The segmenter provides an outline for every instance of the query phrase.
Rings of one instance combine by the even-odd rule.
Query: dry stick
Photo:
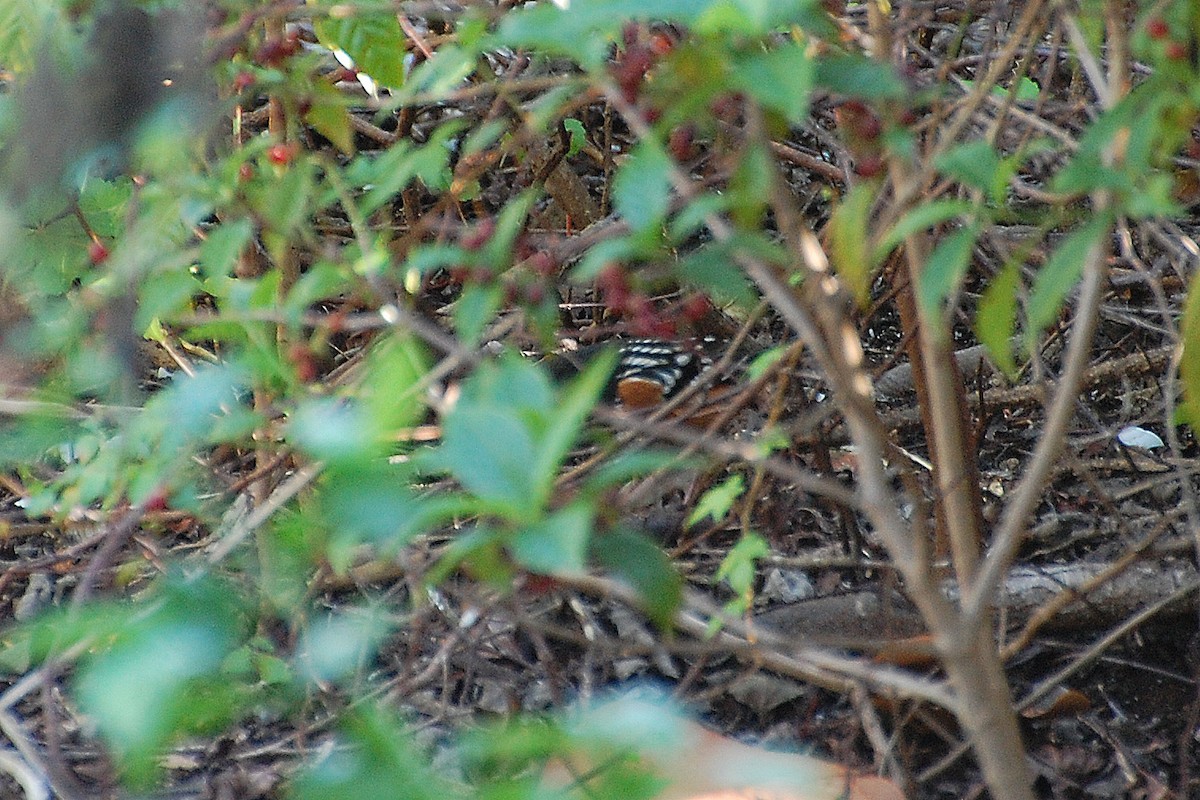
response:
[[[1023,709],[1035,703],[1074,674],[1097,659],[1107,649],[1168,606],[1179,601],[1188,595],[1200,590],[1200,580],[1195,580],[1124,620],[1095,642],[1081,655],[1059,671],[1045,678],[1033,687],[1017,704],[1017,708]]]
[[[677,612],[673,621],[677,628],[719,649],[782,675],[806,681],[827,689],[845,694],[853,691],[857,682],[868,684],[880,695],[890,697],[918,698],[952,710],[958,705],[957,700],[943,684],[918,677],[907,671],[873,664],[860,659],[833,654],[819,648],[797,647],[795,642],[727,616],[700,593],[687,592],[683,609]],[[581,574],[560,577],[564,585],[596,597],[615,599],[636,608],[644,608],[644,600],[632,589],[613,579]],[[713,635],[710,622],[714,619],[720,620],[723,629]]]

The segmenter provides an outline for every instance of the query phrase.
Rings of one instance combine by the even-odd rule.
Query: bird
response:
[[[708,360],[698,348],[683,342],[653,338],[613,339],[579,348],[549,354],[542,362],[555,380],[564,380],[581,371],[598,355],[613,348],[617,348],[617,359],[603,393],[604,400],[619,402],[624,408],[638,410],[652,408],[678,394],[698,376]]]

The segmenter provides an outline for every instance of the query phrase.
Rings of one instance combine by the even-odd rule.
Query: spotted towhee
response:
[[[549,355],[543,362],[555,378],[564,379],[578,372],[600,353],[612,348],[617,348],[617,361],[604,393],[605,399],[619,401],[625,408],[642,409],[656,406],[681,391],[699,374],[707,360],[699,349],[680,342],[642,338],[644,339],[612,340],[587,346],[571,351],[562,351]]]

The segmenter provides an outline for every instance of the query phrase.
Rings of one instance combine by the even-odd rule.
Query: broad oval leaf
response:
[[[1053,253],[1037,275],[1032,288],[1027,310],[1028,322],[1027,335],[1034,336],[1056,319],[1067,296],[1077,283],[1093,248],[1100,247],[1104,239],[1108,235],[1111,222],[1111,214],[1103,213],[1097,215],[1081,228],[1068,236]]]
[[[642,231],[661,225],[668,211],[670,199],[670,171],[672,167],[669,156],[659,143],[653,140],[642,140],[634,149],[615,177],[613,191],[614,204],[618,212],[635,231]]]

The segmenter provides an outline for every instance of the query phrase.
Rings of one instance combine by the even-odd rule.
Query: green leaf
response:
[[[428,511],[407,486],[412,469],[365,458],[360,462],[328,467],[318,491],[319,508],[331,531],[328,557],[335,572],[342,574],[348,569],[363,543],[384,544],[396,549],[412,538],[414,520],[429,521]]]
[[[473,284],[466,286],[453,306],[453,317],[456,330],[463,344],[470,347],[477,345],[485,329],[494,319],[504,301],[504,287],[497,281],[490,281],[485,284]]]
[[[1180,375],[1183,392],[1180,413],[1194,431],[1200,431],[1200,273],[1196,273],[1192,280],[1184,306],[1181,330],[1183,348],[1180,364]]]
[[[946,299],[957,290],[970,264],[979,229],[975,226],[968,226],[955,231],[941,240],[930,255],[918,278],[917,297],[926,319],[939,319],[942,313],[942,306]]]
[[[149,280],[142,281],[139,287],[139,300],[134,321],[134,330],[146,331],[156,319],[170,319],[178,314],[189,310],[193,298],[201,293],[201,286],[194,276],[182,269],[175,269],[161,272]]]
[[[699,33],[709,36],[762,36],[774,32],[776,28],[790,24],[811,21],[810,13],[816,4],[807,0],[711,0],[707,3],[694,3],[696,18],[691,27]],[[647,10],[656,4],[642,4]]]
[[[443,443],[439,451],[439,463],[450,471],[467,489],[488,502],[497,504],[513,519],[531,519],[539,513],[543,496],[529,469],[537,457],[534,440],[528,428],[517,416],[512,407],[491,409],[474,405],[465,408],[460,405],[446,417],[443,428]]]
[[[374,435],[374,431],[369,419],[360,405],[328,398],[312,398],[300,403],[290,417],[287,428],[288,439],[296,447],[314,459],[335,462],[354,462],[372,455],[380,455],[382,450]]]
[[[430,759],[415,747],[412,735],[406,732],[403,720],[371,703],[359,703],[343,715],[334,747],[312,759],[311,764],[295,779],[290,796],[295,800],[397,800],[450,800],[466,796],[429,767]]]
[[[791,124],[798,125],[807,117],[810,98],[814,82],[816,69],[814,62],[808,55],[805,46],[790,42],[766,51],[756,51],[736,61],[732,73],[732,84],[758,100],[764,107],[778,111]]]
[[[1025,334],[1031,337],[1039,333],[1056,319],[1068,295],[1078,282],[1084,265],[1093,249],[1098,247],[1109,234],[1111,213],[1099,213],[1078,230],[1068,235],[1053,253],[1038,273],[1031,290],[1027,311],[1029,326]]]
[[[694,526],[710,516],[715,523],[723,519],[744,491],[744,477],[740,474],[733,474],[720,484],[709,489],[703,494],[688,517],[686,523],[688,527]]]
[[[285,300],[286,316],[289,320],[300,320],[303,314],[318,301],[336,297],[344,291],[349,278],[342,267],[329,261],[321,260],[309,267],[299,278],[289,291]]]
[[[354,132],[351,124],[349,112],[341,95],[327,96],[326,92],[318,92],[313,99],[312,105],[304,115],[305,121],[333,144],[341,152],[348,155],[354,153]]]
[[[532,190],[526,190],[519,195],[508,200],[503,210],[497,215],[494,232],[481,251],[480,256],[484,264],[498,272],[509,267],[513,262],[512,250],[516,239],[525,228],[529,213],[537,199],[537,193]]]
[[[536,455],[528,467],[542,502],[548,501],[559,469],[568,452],[578,438],[583,426],[598,400],[612,373],[616,358],[616,351],[609,350],[600,354],[587,365],[577,378],[570,382],[560,398],[556,411],[551,415],[543,434],[538,442]]]
[[[950,177],[993,196],[996,183],[1001,176],[1001,160],[991,144],[983,140],[975,140],[954,147],[940,155],[934,164],[937,168]]]
[[[901,100],[909,93],[907,87],[889,66],[861,55],[843,55],[819,59],[816,63],[816,84],[838,94],[870,100]]]
[[[683,469],[700,466],[694,459],[683,459],[676,451],[647,449],[619,453],[615,457],[605,460],[585,479],[584,490],[587,495],[593,496],[638,477],[669,467]]]
[[[200,247],[199,265],[202,273],[206,279],[232,276],[242,252],[249,243],[253,232],[250,220],[243,218],[222,223],[209,229],[207,237]]]
[[[743,610],[748,607],[752,600],[758,560],[770,554],[770,549],[766,540],[756,533],[748,532],[731,548],[722,561],[715,575],[715,581],[725,580],[744,603]]]
[[[569,144],[567,153],[567,157],[572,157],[581,151],[586,144],[587,141],[585,128],[580,120],[573,118],[568,118],[563,121],[564,127],[569,134]]]
[[[1008,263],[986,288],[980,300],[975,328],[977,337],[987,350],[991,359],[1010,380],[1016,377],[1017,369],[1013,354],[1012,339],[1014,335],[1017,317],[1017,293],[1020,286],[1020,269],[1018,263]]]
[[[89,180],[81,191],[79,199],[80,210],[87,219],[93,231],[99,236],[111,239],[119,236],[126,230],[128,205],[133,193],[134,187],[132,180],[128,178],[120,178],[112,180]]]
[[[829,223],[830,237],[830,256],[835,269],[857,302],[862,306],[869,298],[871,281],[875,265],[880,262],[872,259],[869,250],[870,213],[877,195],[877,188],[871,183],[860,182],[853,185],[834,210]]]
[[[670,202],[670,173],[672,166],[669,156],[659,143],[653,140],[643,140],[636,145],[614,179],[613,198],[616,209],[634,231],[644,231],[661,226],[666,216]]]
[[[314,683],[339,680],[348,677],[356,670],[371,662],[379,645],[391,631],[392,625],[379,610],[348,608],[315,621],[303,633],[296,654],[296,672],[305,675]]]
[[[911,235],[956,218],[973,214],[975,207],[970,202],[962,200],[937,200],[916,206],[909,211],[889,230],[873,253],[872,263],[877,265],[883,261],[891,251]]]
[[[124,620],[119,636],[106,641],[81,665],[76,682],[80,704],[120,759],[126,775],[137,785],[146,785],[156,772],[156,757],[174,736],[193,729],[214,715],[229,716],[236,712],[230,697],[209,691],[220,686],[219,668],[248,630],[232,588],[207,577],[187,580],[176,577],[167,582],[157,603],[145,609],[125,608],[118,612]]]
[[[773,157],[766,148],[756,142],[742,150],[730,182],[729,192],[736,199],[731,208],[734,221],[743,231],[761,231],[769,201],[770,187],[774,184],[776,167]]]
[[[397,431],[416,424],[425,413],[425,405],[419,387],[429,368],[428,356],[422,343],[413,335],[398,331],[393,334],[378,338],[367,355],[361,392],[361,401],[374,429],[382,442],[393,442]]]
[[[617,237],[600,242],[589,250],[570,274],[570,280],[575,283],[584,283],[595,279],[603,269],[611,264],[632,261],[646,250],[638,240],[631,237]]]
[[[509,540],[509,549],[518,564],[533,572],[550,575],[559,574],[581,574],[585,567],[585,558],[593,524],[594,509],[590,503],[576,502],[547,516],[543,519],[522,528]]]
[[[710,294],[721,303],[735,303],[745,309],[753,308],[759,298],[754,286],[731,259],[729,249],[718,245],[699,248],[683,258],[676,267],[678,274],[688,283]]]
[[[379,84],[390,89],[398,89],[404,85],[405,75],[403,61],[405,36],[394,13],[368,13],[362,9],[357,9],[353,15],[337,18],[330,16],[314,16],[313,24],[319,41],[330,49],[342,49],[352,58],[357,68],[368,75]]]
[[[20,0],[0,0],[0,62],[18,76],[34,68],[38,46],[44,46],[48,32],[62,38],[70,28],[58,3],[31,3]]]
[[[477,51],[449,44],[444,44],[438,48],[435,58],[423,61],[408,75],[405,87],[394,93],[393,101],[399,103],[411,103],[420,95],[444,96],[454,91],[475,71]]]
[[[753,358],[746,368],[746,376],[749,381],[758,381],[775,364],[781,359],[788,349],[788,345],[776,345],[759,354]]]
[[[682,581],[666,554],[657,546],[644,536],[623,530],[614,530],[592,538],[593,553],[601,565],[631,585],[638,594],[649,617],[662,629],[669,628],[682,597]]]

